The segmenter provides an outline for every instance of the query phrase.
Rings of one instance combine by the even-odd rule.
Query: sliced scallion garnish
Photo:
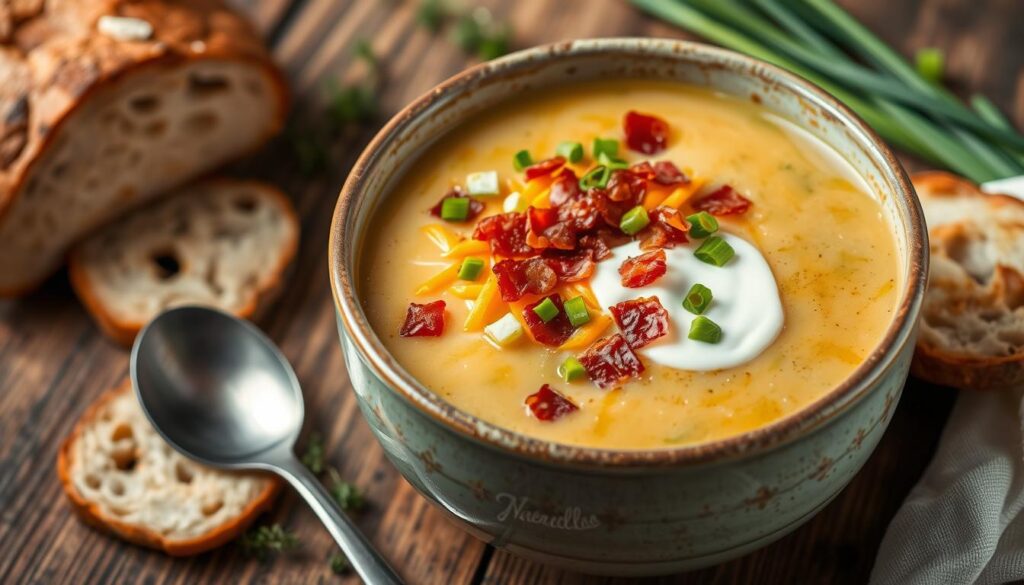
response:
[[[565,158],[571,163],[579,162],[583,158],[584,154],[583,145],[578,142],[566,141],[559,144],[556,148],[556,154]]]
[[[720,326],[706,316],[700,315],[695,318],[691,323],[688,338],[694,340],[709,343],[718,343],[721,339],[722,331]]]
[[[506,346],[512,343],[521,337],[523,333],[523,329],[518,319],[510,313],[507,313],[494,322],[484,327],[484,332],[486,336],[500,346]]]
[[[607,184],[611,175],[610,169],[605,166],[598,166],[587,172],[579,181],[579,185],[581,189],[586,190],[593,188],[604,188]]]
[[[441,219],[449,221],[463,221],[467,219],[469,212],[470,199],[466,197],[451,197],[443,200],[441,208]]]
[[[685,218],[690,224],[690,228],[689,232],[690,236],[697,238],[705,238],[718,231],[719,225],[716,219],[709,213],[705,211],[700,211]]]
[[[735,254],[733,249],[723,238],[716,236],[712,236],[704,241],[701,245],[694,253],[697,258],[706,263],[719,267],[723,266],[731,260]]]
[[[467,177],[466,182],[468,193],[475,196],[491,196],[498,195],[500,191],[498,173],[495,171],[486,171],[484,172],[471,173]]]
[[[559,309],[550,298],[545,298],[531,310],[544,322],[547,323],[556,317],[559,313]]]
[[[691,287],[681,305],[688,311],[694,314],[699,315],[703,313],[710,304],[713,298],[712,290],[701,284],[697,283]]]
[[[477,279],[481,272],[484,266],[484,261],[478,258],[469,257],[464,259],[458,272],[458,278],[462,280],[473,281]]]
[[[579,327],[589,322],[591,317],[588,309],[582,296],[578,296],[568,300],[564,304],[564,309],[571,324],[575,327]]]
[[[513,158],[513,166],[517,173],[534,164],[531,154],[526,149],[516,152]]]
[[[629,168],[629,163],[619,158],[602,153],[598,158],[598,162],[612,170],[617,170]]]
[[[646,210],[641,204],[624,213],[620,221],[620,229],[628,235],[635,235],[648,225],[650,221]]]
[[[595,160],[599,159],[602,154],[612,158],[616,157],[618,153],[619,145],[618,141],[614,139],[595,138],[592,145],[592,155]]]
[[[558,366],[557,373],[565,382],[570,382],[583,377],[586,375],[586,370],[582,364],[574,357],[570,356]]]

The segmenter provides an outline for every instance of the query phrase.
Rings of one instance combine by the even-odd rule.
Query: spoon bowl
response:
[[[327,528],[364,582],[371,584],[401,584],[401,580],[351,522],[317,478],[295,456],[292,449],[302,427],[304,411],[301,387],[290,365],[272,341],[251,324],[214,309],[188,305],[163,312],[140,332],[133,347],[130,368],[133,385],[143,411],[160,435],[175,449],[191,458],[214,467],[270,471],[284,478],[306,501]]]
[[[212,465],[224,467],[246,466],[254,456],[282,445],[292,447],[301,429],[304,410],[300,386],[290,365],[269,339],[251,324],[215,310],[198,307],[180,307],[161,314],[140,335],[132,354],[132,375],[139,398],[155,427],[166,440],[191,457]]]

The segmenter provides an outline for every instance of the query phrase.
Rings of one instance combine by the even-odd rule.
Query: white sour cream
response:
[[[599,262],[591,283],[593,291],[604,309],[621,302],[642,297],[657,296],[669,314],[670,333],[638,351],[648,359],[662,365],[684,370],[705,371],[735,367],[754,359],[774,341],[783,327],[783,310],[774,276],[768,264],[756,247],[739,237],[719,232],[735,251],[735,255],[725,266],[719,267],[699,261],[693,254],[701,240],[666,250],[667,273],[649,286],[638,288],[622,287],[619,268],[625,260],[643,253],[636,241],[613,249],[611,257]],[[722,328],[721,342],[714,344],[688,339],[690,324],[695,316],[682,307],[682,300],[694,283],[701,283],[712,290],[713,300],[704,314]]]

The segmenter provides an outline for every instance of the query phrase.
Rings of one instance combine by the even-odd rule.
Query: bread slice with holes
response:
[[[285,195],[272,186],[250,181],[216,179],[193,184],[150,206],[137,210],[77,245],[69,256],[69,273],[73,289],[104,332],[119,344],[130,345],[141,328],[160,312],[176,305],[197,304],[215,307],[243,318],[256,318],[281,289],[298,246],[299,226],[293,207]]]
[[[22,0],[0,3],[0,296],[14,296],[31,291],[62,264],[69,245],[119,215],[259,147],[283,126],[287,105],[284,78],[271,61],[256,32],[221,0],[87,0],[65,1]]]
[[[132,390],[130,380],[105,393],[87,409],[58,451],[57,472],[65,493],[78,513],[88,524],[139,545],[159,549],[176,556],[194,555],[225,544],[240,535],[259,515],[270,507],[281,486],[278,478],[260,473],[231,472],[212,469],[191,461],[171,448],[156,432],[144,415]]]
[[[946,173],[929,172],[914,175],[913,182],[924,208],[930,236],[931,267],[913,370],[917,376],[936,383],[966,389],[986,390],[1011,388],[1024,383],[1024,202],[1008,195],[986,194],[970,181]]]

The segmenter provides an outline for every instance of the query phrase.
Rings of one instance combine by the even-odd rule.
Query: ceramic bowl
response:
[[[532,559],[590,573],[629,575],[662,574],[712,565],[743,554],[783,536],[817,513],[849,482],[875,448],[888,423],[907,376],[926,278],[928,246],[920,208],[906,175],[892,153],[864,123],[827,93],[798,77],[754,59],[701,44],[661,39],[596,39],[538,47],[474,67],[446,81],[398,113],[364,151],[343,188],[333,218],[330,242],[330,274],[343,353],[361,410],[391,461],[418,491],[472,533],[494,545]],[[550,443],[506,430],[461,411],[429,391],[396,362],[372,330],[360,304],[356,274],[361,246],[372,216],[409,162],[472,115],[528,92],[597,79],[669,79],[753,100],[822,139],[846,158],[876,192],[896,234],[903,283],[898,306],[882,342],[846,381],[806,408],[772,424],[738,436],[696,446],[646,451],[603,450]]]

